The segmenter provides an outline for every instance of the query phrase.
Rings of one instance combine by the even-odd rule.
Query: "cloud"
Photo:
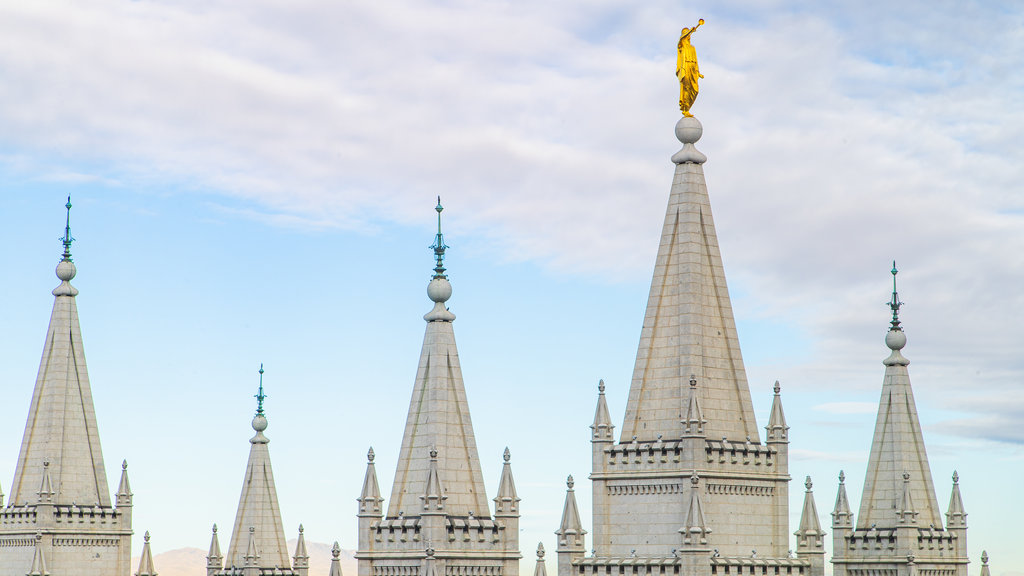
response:
[[[941,10],[917,1],[895,7],[880,2],[827,8],[814,3],[707,3],[686,12],[659,2],[624,10],[615,2],[365,3],[228,3],[99,1],[86,6],[43,0],[0,7],[0,166],[22,178],[43,166],[51,177],[97,180],[162,194],[207,194],[214,210],[292,228],[373,230],[382,223],[429,226],[434,195],[444,196],[451,233],[479,237],[506,260],[530,260],[561,273],[632,283],[650,271],[672,167],[675,80],[671,74],[678,22],[707,18],[695,41],[706,78],[694,110],[704,123],[705,168],[730,281],[746,296],[735,301],[737,313],[792,324],[813,343],[786,385],[870,389],[878,385],[892,259],[898,260],[908,349],[920,401],[931,404],[968,378],[979,391],[1024,378],[1016,350],[1024,337],[1024,297],[1015,289],[1024,278],[1024,191],[1020,171],[1024,155],[1014,136],[1024,130],[1024,81],[1017,72],[1024,64],[1024,40],[1004,10]],[[982,433],[967,421],[957,425],[962,434]]]

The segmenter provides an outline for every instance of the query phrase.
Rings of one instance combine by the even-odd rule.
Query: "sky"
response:
[[[774,381],[779,379],[791,435],[793,487],[810,474],[824,525],[842,469],[856,511],[881,387],[893,259],[898,266],[910,371],[942,511],[957,469],[969,518],[972,575],[987,549],[995,576],[1024,574],[1014,523],[1024,505],[1018,486],[1024,469],[1024,295],[1024,148],[1024,11],[1018,4],[994,2],[621,2],[609,0],[204,2],[0,0],[0,380],[6,413],[0,424],[0,488],[10,485],[45,332],[69,193],[81,321],[109,481],[126,458],[135,494],[136,550],[149,529],[155,550],[208,546],[210,525],[232,523],[248,450],[259,365],[264,363],[270,445],[284,521],[292,538],[301,521],[310,540],[356,548],[356,502],[371,444],[384,494],[389,493],[424,328],[437,195],[442,196],[456,335],[488,491],[497,490],[503,448],[509,447],[523,511],[521,545],[529,571],[537,541],[552,551],[568,474],[587,477],[597,380],[605,379],[613,420],[621,422],[673,167],[678,85],[673,73],[679,28],[706,19],[693,39],[705,78],[693,111],[703,124],[704,165],[758,423],[766,425]],[[803,490],[792,489],[791,528],[796,528]],[[589,529],[589,489],[576,492]]]

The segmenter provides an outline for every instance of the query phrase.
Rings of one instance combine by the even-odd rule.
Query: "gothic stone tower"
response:
[[[512,477],[507,448],[493,515],[488,504],[453,329],[454,314],[444,305],[453,292],[443,266],[445,246],[440,227],[441,202],[437,202],[438,230],[433,247],[437,264],[426,292],[435,305],[424,317],[427,324],[392,490],[386,516],[376,477],[374,452],[370,449],[363,490],[358,500],[359,535],[358,576],[517,576],[520,556],[518,544],[519,502]]]
[[[966,514],[958,485],[959,476],[954,471],[952,491],[944,525],[940,513],[908,371],[909,361],[900,353],[908,341],[897,316],[900,306],[895,281],[897,270],[893,265],[892,322],[884,341],[892,353],[883,361],[885,373],[859,513],[855,522],[845,490],[845,478],[842,471],[833,516],[833,573],[837,576],[867,576],[881,574],[893,576],[915,576],[921,574],[940,576],[966,576],[968,567]]]
[[[112,502],[105,471],[75,298],[79,292],[70,283],[77,273],[71,257],[70,197],[67,204],[68,218],[63,241],[64,251],[55,271],[61,284],[52,291],[55,299],[7,507],[0,497],[0,576],[127,576],[130,571],[132,524],[132,495],[124,463],[118,490]]]
[[[789,557],[789,503],[788,431],[777,386],[765,437],[759,436],[737,335],[702,166],[707,157],[694,147],[703,132],[698,119],[684,116],[674,130],[684,147],[672,157],[675,170],[621,433],[616,442],[601,383],[592,433],[593,555],[586,556],[585,532],[579,522],[571,480],[558,541],[559,576],[621,574],[732,574],[777,567],[791,574],[823,574],[823,554],[804,546],[796,558]]]
[[[263,391],[263,368],[261,364],[259,391],[257,395],[258,407],[252,422],[252,428],[256,433],[250,440],[250,452],[227,556],[222,556],[216,526],[214,525],[207,560],[207,576],[260,576],[264,574],[272,574],[282,576],[307,576],[309,563],[303,530],[301,524],[294,557],[289,562],[286,543],[269,450],[269,439],[263,434],[269,424],[263,406],[266,397]]]

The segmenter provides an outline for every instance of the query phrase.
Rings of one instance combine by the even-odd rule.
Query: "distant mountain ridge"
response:
[[[157,573],[161,576],[206,576],[206,550],[198,548],[187,547],[154,554],[154,562]],[[328,576],[330,567],[332,545],[307,541],[307,551],[309,555],[309,576]],[[357,571],[357,563],[354,557],[354,551],[342,549],[340,558],[343,575],[355,576]],[[139,558],[134,556],[132,560],[132,574],[138,566]],[[293,552],[297,541],[293,539],[288,541],[288,549]]]

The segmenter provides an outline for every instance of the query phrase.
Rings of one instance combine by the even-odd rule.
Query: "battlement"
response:
[[[898,543],[899,537],[897,529],[857,529],[844,534],[845,547],[846,551],[867,551],[870,556],[872,551],[881,556],[891,556],[899,548]],[[922,557],[935,555],[945,557],[957,552],[958,535],[950,531],[932,528],[918,528],[914,545],[914,549],[921,553]],[[835,550],[836,557],[845,555],[843,550]]]
[[[689,470],[695,467],[711,470],[726,470],[735,471],[737,467],[747,468],[751,472],[767,472],[780,474],[777,464],[778,448],[753,442],[730,442],[726,439],[718,440],[704,440],[704,461],[697,463],[689,460],[691,438],[673,441],[635,442],[614,445],[604,449],[606,468],[606,472],[625,472],[646,471],[655,472]]]
[[[682,559],[678,555],[649,557],[638,556],[618,557],[585,557],[573,562],[574,571],[580,576],[614,576],[618,575],[657,576],[681,573]],[[761,576],[799,575],[809,573],[810,563],[806,558],[772,558],[711,556],[709,560],[711,574],[727,574],[740,576],[745,574]]]

